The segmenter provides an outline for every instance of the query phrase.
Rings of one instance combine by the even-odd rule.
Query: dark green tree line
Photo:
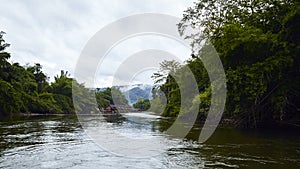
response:
[[[86,93],[91,91],[78,83],[74,79],[70,78],[67,72],[61,71],[61,74],[55,77],[55,81],[50,84],[47,75],[42,70],[42,65],[38,64],[31,66],[27,65],[23,67],[18,64],[20,63],[9,63],[8,60],[12,55],[4,50],[9,46],[3,38],[4,32],[0,32],[0,37],[0,116],[15,115],[13,114],[26,113],[54,114],[61,113],[75,113],[74,106],[72,99],[72,84],[78,86],[78,90],[81,94],[83,99]],[[79,109],[83,109],[92,102],[88,100],[81,99],[83,105],[75,105]]]

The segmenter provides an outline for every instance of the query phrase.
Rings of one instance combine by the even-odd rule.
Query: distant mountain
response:
[[[139,98],[150,99],[152,99],[152,90],[153,86],[152,85],[144,84],[134,84],[136,85],[124,86],[114,86],[117,88],[123,93],[128,101],[129,104],[131,105],[135,103],[136,103]]]
[[[152,99],[152,91],[153,85],[145,84],[133,84],[135,85],[130,85],[116,86],[112,86],[120,90],[125,97],[128,101],[129,104],[131,105],[135,103],[136,103],[139,98],[150,99]],[[106,89],[107,88],[101,88],[98,90],[102,91]]]
[[[130,89],[131,90],[125,92],[124,95],[125,95],[127,100],[128,100],[129,104],[133,104],[137,102],[139,98],[150,99],[151,95],[151,90],[150,92],[146,90],[144,90],[140,89],[142,88],[137,87]]]

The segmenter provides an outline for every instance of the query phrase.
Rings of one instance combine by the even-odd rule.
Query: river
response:
[[[132,137],[146,136],[150,138],[154,136],[163,139],[163,149],[158,150],[158,154],[144,158],[133,158],[114,153],[97,142],[83,129],[75,116],[40,116],[24,117],[17,120],[2,119],[0,123],[0,168],[89,168],[96,168],[113,169],[118,168],[139,168],[144,169],[151,168],[258,168],[270,168],[275,169],[290,168],[300,168],[300,135],[292,131],[268,130],[253,131],[240,130],[228,127],[219,127],[208,141],[202,144],[197,141],[201,127],[196,125],[194,127],[186,138],[182,139],[168,136],[164,131],[172,124],[173,119],[165,119],[145,112],[143,113],[134,113],[124,114],[121,118],[113,119],[106,117],[101,118],[103,132],[108,128],[111,129],[118,135]],[[120,139],[110,135],[109,142],[116,147],[120,144]],[[108,137],[102,135],[104,139]]]

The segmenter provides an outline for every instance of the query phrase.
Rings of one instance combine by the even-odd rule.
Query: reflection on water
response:
[[[104,150],[99,146],[88,136],[81,127],[76,117],[72,116],[44,117],[33,117],[11,121],[3,119],[0,123],[0,168],[271,168],[275,169],[288,168],[300,168],[300,136],[293,132],[281,131],[262,131],[258,132],[242,131],[224,127],[218,128],[209,141],[204,144],[199,144],[197,141],[201,127],[196,125],[185,139],[175,138],[165,134],[164,132],[172,123],[172,119],[165,119],[145,113],[140,114],[134,113],[126,114],[119,118],[111,117],[107,117],[101,118],[102,126],[115,129],[114,131],[125,136],[139,137],[139,135],[152,137],[156,136],[163,139],[163,144],[165,148],[162,153],[152,157],[146,158],[129,158],[113,154]],[[110,140],[118,140],[118,138],[113,138]]]

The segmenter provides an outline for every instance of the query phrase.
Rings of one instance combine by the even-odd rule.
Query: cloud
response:
[[[82,50],[89,39],[99,30],[106,25],[122,17],[140,13],[162,13],[181,17],[183,12],[187,7],[192,6],[192,1],[176,0],[102,0],[98,1],[90,0],[47,0],[43,1],[37,0],[12,0],[1,2],[0,19],[0,29],[7,33],[5,37],[6,41],[12,45],[8,50],[12,55],[11,61],[18,62],[24,65],[28,63],[32,64],[36,63],[40,63],[44,66],[43,69],[52,80],[55,75],[59,73],[61,69],[66,70],[73,74],[77,60]],[[132,53],[134,51],[153,46],[162,46],[171,50],[172,45],[163,43],[164,41],[150,40],[142,47],[140,46],[142,39],[129,42],[127,46],[121,46],[119,51],[113,51],[109,57],[107,62],[116,63],[116,65],[122,61],[121,56]],[[109,67],[104,67],[103,79],[101,85],[109,85],[109,80],[112,79],[113,73]],[[140,77],[140,82],[144,81]]]

